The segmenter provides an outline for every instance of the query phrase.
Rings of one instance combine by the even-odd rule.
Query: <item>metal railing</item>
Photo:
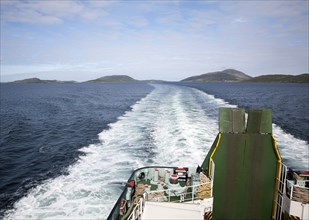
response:
[[[308,204],[309,202],[309,188],[301,186],[296,185],[292,185],[291,190],[291,194],[290,196],[291,200],[305,204]]]
[[[210,198],[212,197],[212,181],[196,185],[169,189],[152,191],[148,192],[145,192],[145,201],[164,202],[186,202],[191,201],[193,202],[194,200]]]
[[[184,202],[191,201],[193,202],[194,200],[210,198],[212,197],[212,181],[196,185],[176,188],[172,189],[160,190],[155,191],[145,192],[133,209],[127,220],[135,220],[140,219],[142,214],[144,210],[145,201],[166,202]]]
[[[141,216],[143,212],[144,208],[144,198],[141,197],[136,205],[127,219],[128,220],[134,220],[141,219]]]

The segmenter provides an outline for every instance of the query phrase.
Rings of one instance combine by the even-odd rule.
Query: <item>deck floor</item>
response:
[[[202,220],[204,219],[203,214],[203,207],[202,207],[198,204],[179,203],[151,202],[146,202],[145,204],[145,208],[144,212],[142,216],[142,220],[177,220]]]

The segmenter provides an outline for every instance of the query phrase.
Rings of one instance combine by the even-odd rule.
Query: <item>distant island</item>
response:
[[[240,71],[232,69],[226,69],[226,70],[214,72],[212,72],[200,75],[189,77],[180,81],[184,82],[237,82],[251,79],[253,77],[251,77]]]
[[[137,82],[138,80],[132,78],[132,77],[125,75],[112,75],[108,76],[104,76],[93,80],[85,81],[88,82]]]
[[[10,83],[22,83],[20,84],[25,83],[75,83],[75,81],[67,81],[51,80],[42,80],[38,78],[27,78],[29,79],[17,80]]]
[[[307,73],[303,74],[297,75],[296,76],[292,75],[264,75],[255,77],[244,81],[245,82],[272,82],[291,83],[309,83],[309,74]]]
[[[295,75],[265,75],[254,77],[252,77],[240,71],[232,69],[227,69],[222,71],[212,72],[200,75],[189,77],[180,81],[185,82],[270,82],[291,83],[309,83],[309,74],[307,73],[302,74],[294,76]]]

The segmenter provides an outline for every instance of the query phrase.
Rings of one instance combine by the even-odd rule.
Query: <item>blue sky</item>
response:
[[[83,81],[107,75],[122,74],[129,75],[137,79],[152,79],[179,80],[194,75],[230,68],[238,69],[252,76],[267,74],[301,74],[309,71],[308,56],[308,1],[153,1],[97,1],[45,0],[29,1],[1,0],[1,82],[33,77],[45,79],[74,80]]]

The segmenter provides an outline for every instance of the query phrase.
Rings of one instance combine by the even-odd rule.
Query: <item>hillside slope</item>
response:
[[[138,81],[129,76],[125,75],[111,75],[109,76],[105,76],[92,80],[86,81],[89,82],[134,82]]]
[[[246,82],[273,82],[292,83],[309,83],[309,74],[307,73],[299,75],[293,76],[295,75],[264,75],[252,78],[248,80],[243,81]]]
[[[25,83],[23,84],[32,83],[75,83],[75,81],[66,81],[50,80],[42,80],[38,78],[27,78],[29,79],[18,80],[11,82],[14,83],[23,83],[21,84]]]
[[[189,77],[185,79],[184,79],[180,81],[187,82],[237,82],[245,80],[251,79],[251,77],[240,71],[232,69],[227,69],[223,71],[212,72],[196,76]]]

